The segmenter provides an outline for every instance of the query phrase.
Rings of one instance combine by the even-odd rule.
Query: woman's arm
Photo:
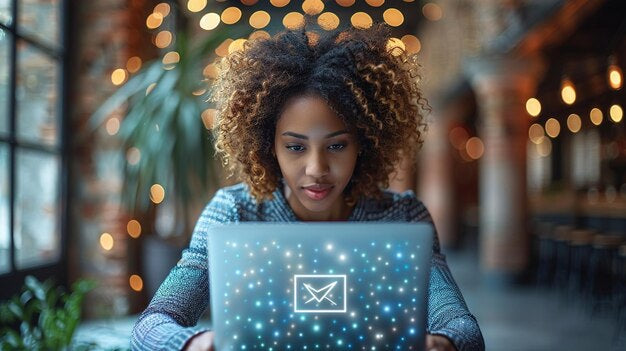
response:
[[[428,321],[427,330],[429,334],[441,335],[451,340],[458,351],[475,350],[485,350],[484,340],[476,319],[469,311],[461,292],[456,284],[448,267],[444,256],[441,252],[437,233],[435,228],[428,298]],[[430,213],[420,201],[416,199],[411,201],[408,209],[409,220],[433,223]]]
[[[204,209],[195,227],[189,247],[183,251],[182,257],[159,288],[146,310],[141,315],[134,327],[131,340],[131,346],[133,350],[180,350],[194,336],[207,330],[195,327],[199,318],[208,306],[209,300],[209,288],[207,266],[207,229],[211,224],[237,221],[237,213],[235,201],[226,192],[219,190],[211,201]]]

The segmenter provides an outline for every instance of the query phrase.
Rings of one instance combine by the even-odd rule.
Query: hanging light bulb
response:
[[[621,89],[623,82],[623,74],[621,69],[618,65],[615,56],[611,56],[609,59],[609,64],[607,72],[607,77],[609,85],[612,89],[617,90]]]
[[[573,83],[568,78],[564,78],[562,82],[561,87],[561,95],[562,99],[566,104],[571,105],[576,101],[576,92]]]

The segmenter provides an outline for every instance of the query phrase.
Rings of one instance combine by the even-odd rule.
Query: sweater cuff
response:
[[[165,340],[165,344],[161,346],[163,350],[182,350],[188,341],[193,337],[199,334],[209,330],[210,329],[205,328],[193,327],[184,327],[172,328],[172,325],[168,323],[156,327],[155,332],[162,335],[167,336],[164,340]]]

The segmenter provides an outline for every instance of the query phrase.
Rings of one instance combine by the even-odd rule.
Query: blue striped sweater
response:
[[[203,211],[195,227],[189,247],[183,251],[182,257],[159,288],[146,310],[141,314],[132,332],[131,346],[133,350],[181,350],[190,338],[207,330],[196,326],[198,320],[209,304],[207,245],[207,228],[212,224],[218,223],[252,221],[281,222],[294,222],[298,220],[288,204],[281,190],[275,190],[273,199],[258,203],[253,198],[244,184],[239,184],[219,190]],[[484,350],[484,341],[475,317],[470,313],[460,291],[453,278],[441,251],[435,234],[428,298],[428,317],[427,328],[429,333],[442,335],[451,340],[458,350]],[[349,219],[351,221],[407,221],[412,222],[423,221],[432,222],[429,212],[410,190],[401,194],[386,192],[381,200],[363,198],[357,202]]]

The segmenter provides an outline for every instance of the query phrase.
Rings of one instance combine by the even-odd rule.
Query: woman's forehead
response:
[[[324,137],[331,133],[346,129],[345,123],[331,108],[324,99],[316,96],[301,96],[292,99],[288,102],[280,116],[277,125],[277,132],[282,134],[282,132],[287,130],[312,137]]]

